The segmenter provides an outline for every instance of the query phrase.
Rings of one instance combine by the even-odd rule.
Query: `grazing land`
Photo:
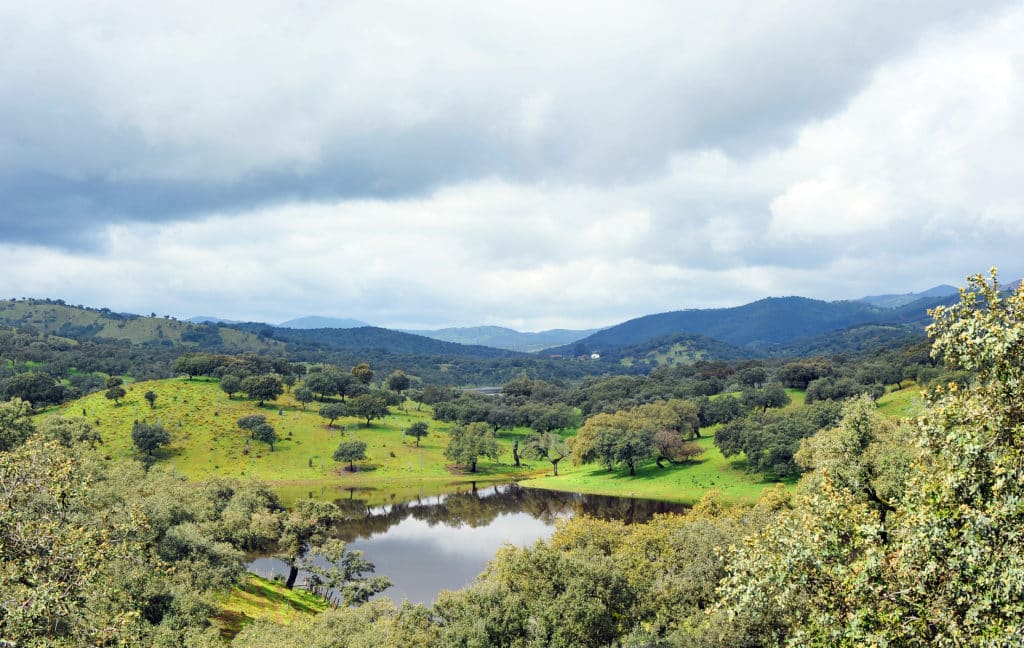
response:
[[[567,460],[560,464],[558,478],[548,475],[522,482],[523,486],[597,494],[643,498],[694,504],[710,489],[718,489],[724,502],[749,504],[756,502],[763,489],[781,482],[765,479],[763,475],[746,471],[745,459],[741,455],[727,458],[714,446],[713,436],[706,436],[696,441],[705,451],[693,461],[659,468],[652,462],[637,468],[636,476],[630,476],[625,469],[608,471],[603,467],[593,464],[574,466]],[[796,480],[788,480],[780,483],[793,484]]]
[[[481,460],[475,475],[455,466],[442,454],[447,444],[449,424],[430,420],[431,409],[409,401],[367,427],[364,420],[349,416],[336,420],[331,428],[318,413],[319,403],[310,403],[304,411],[289,393],[261,407],[237,394],[230,400],[215,380],[178,378],[127,384],[127,395],[119,405],[97,393],[49,411],[70,416],[84,415],[98,427],[103,439],[100,450],[112,460],[138,455],[130,439],[134,420],[163,424],[170,434],[171,443],[154,454],[157,461],[171,466],[193,480],[213,477],[258,478],[274,486],[286,503],[308,496],[331,500],[346,495],[353,488],[372,505],[471,488],[472,483],[505,482],[543,472],[512,466],[511,441],[528,433],[523,429],[506,432],[499,437],[500,461]],[[273,448],[251,439],[249,433],[239,429],[235,421],[250,414],[264,414],[279,436]],[[331,458],[340,442],[350,438],[367,442],[367,460],[356,464],[356,473]],[[414,422],[427,421],[431,432],[418,446],[402,432]],[[153,409],[142,395],[151,390],[157,395]]]

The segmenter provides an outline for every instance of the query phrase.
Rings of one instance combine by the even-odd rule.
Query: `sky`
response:
[[[408,329],[493,324],[529,330],[600,327],[652,312],[737,305],[769,296],[800,295],[828,300],[922,290],[997,266],[1006,281],[1024,276],[1024,7],[1020,2],[905,1],[675,2],[458,2],[70,1],[0,2],[0,297],[47,297],[120,311],[277,322],[313,313]]]

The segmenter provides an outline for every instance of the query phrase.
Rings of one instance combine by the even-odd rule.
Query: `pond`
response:
[[[375,574],[387,576],[394,584],[384,594],[399,603],[404,599],[417,603],[432,603],[441,590],[461,588],[471,583],[504,543],[525,546],[550,536],[558,519],[583,514],[597,518],[622,520],[628,523],[648,521],[656,513],[684,512],[685,506],[657,501],[549,491],[506,484],[462,493],[450,494],[381,507],[367,508],[364,501],[354,498],[336,502],[352,517],[342,525],[339,535],[351,548],[363,551],[365,558],[376,566]],[[285,564],[275,558],[261,557],[248,564],[250,571],[265,577],[288,573]]]

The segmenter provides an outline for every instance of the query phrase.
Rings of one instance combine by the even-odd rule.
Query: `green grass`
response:
[[[567,459],[559,464],[559,477],[551,476],[550,464],[543,464],[549,470],[546,476],[521,482],[523,486],[596,494],[653,499],[690,504],[697,502],[708,489],[718,489],[726,502],[747,504],[756,502],[763,489],[778,482],[765,479],[763,475],[746,472],[746,459],[742,455],[726,459],[714,445],[712,436],[706,436],[696,441],[705,451],[694,461],[685,464],[658,468],[653,462],[638,468],[636,476],[630,476],[625,469],[610,471],[593,464],[574,466]],[[793,484],[794,479],[782,483]]]
[[[300,589],[289,590],[281,583],[259,577],[253,574],[248,574],[245,584],[234,588],[224,599],[221,610],[212,620],[224,638],[232,638],[247,624],[259,619],[266,619],[278,624],[287,625],[303,617],[314,615],[328,608],[328,602],[320,597]]]
[[[348,496],[349,489],[359,489],[361,498],[373,505],[448,492],[464,483],[505,482],[540,472],[512,466],[511,441],[528,433],[524,428],[500,435],[502,451],[499,461],[481,460],[474,475],[452,465],[442,454],[448,442],[448,424],[432,421],[430,409],[407,402],[404,411],[393,406],[391,415],[365,428],[365,421],[352,417],[336,420],[332,429],[318,414],[317,402],[304,409],[288,394],[262,408],[238,395],[230,400],[214,380],[181,378],[125,384],[127,395],[117,406],[100,392],[47,412],[86,416],[97,425],[103,439],[100,451],[114,460],[136,455],[130,436],[133,421],[161,422],[170,433],[172,444],[156,453],[158,461],[171,465],[190,478],[199,479],[216,476],[263,479],[275,487],[286,503],[309,496],[331,499]],[[236,425],[237,418],[262,412],[275,427],[279,439],[272,452],[266,444],[254,441]],[[366,441],[368,460],[357,465],[359,470],[352,474],[331,458],[340,441],[349,438]],[[417,420],[427,420],[431,432],[418,447],[402,431]],[[151,409],[142,395],[150,389],[157,394],[156,407]]]
[[[922,389],[915,382],[906,387],[886,393],[877,402],[879,411],[886,415],[898,418],[910,418],[915,417],[923,411],[924,403],[921,393]]]

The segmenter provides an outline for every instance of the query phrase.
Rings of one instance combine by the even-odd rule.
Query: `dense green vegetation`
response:
[[[315,367],[244,356],[189,356],[180,361],[193,377],[148,381],[103,380],[104,389],[123,388],[124,397],[108,398],[100,391],[37,416],[16,393],[0,409],[0,637],[19,645],[267,646],[806,646],[810,645],[1013,646],[1024,643],[1024,441],[1024,289],[1001,295],[994,276],[975,277],[957,305],[935,309],[931,351],[914,346],[863,355],[784,361],[704,362],[658,369],[645,376],[618,376],[563,383],[521,375],[508,382],[500,396],[482,396],[410,379],[409,400],[372,382],[391,373],[375,366]],[[323,484],[376,487],[382,501],[402,499],[402,484],[422,488],[472,477],[474,467],[484,479],[552,472],[536,482],[540,486],[659,496],[698,502],[689,513],[634,525],[580,518],[563,523],[550,541],[500,551],[474,585],[443,594],[432,607],[365,600],[388,584],[338,538],[346,511],[312,494]],[[273,554],[291,568],[281,588],[246,578],[243,558],[250,550]],[[324,609],[323,600],[292,595],[300,569],[313,574],[307,588],[333,596],[338,608]],[[286,509],[278,495],[245,472],[305,491]],[[256,611],[259,601],[276,601],[296,612]],[[235,397],[217,383],[230,375],[241,378]],[[273,393],[263,391],[252,378],[273,378]],[[363,403],[389,409],[368,417]],[[340,404],[334,419],[316,410]],[[786,481],[771,485],[758,470]],[[426,424],[426,437],[406,432]]]

